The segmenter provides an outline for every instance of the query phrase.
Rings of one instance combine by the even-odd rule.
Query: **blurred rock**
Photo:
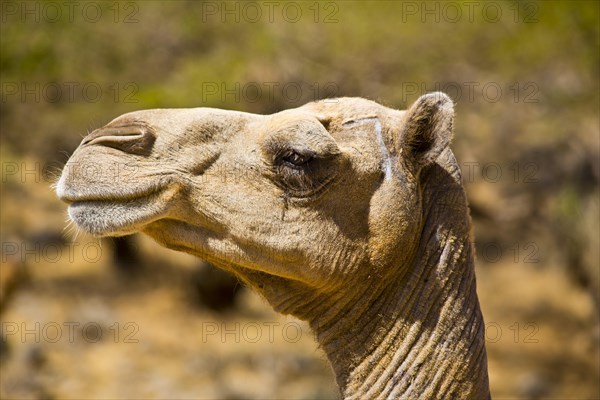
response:
[[[222,311],[230,309],[234,307],[236,298],[242,287],[238,279],[231,274],[220,269],[207,262],[203,262],[192,275],[192,281],[193,289],[198,301],[209,308],[216,311]]]
[[[143,266],[143,260],[139,253],[138,247],[135,242],[134,235],[119,237],[112,238],[112,242],[114,250],[113,256],[114,264],[119,272],[130,275],[139,272]]]
[[[35,232],[28,236],[28,242],[31,242],[36,248],[43,249],[51,245],[56,245],[63,246],[67,245],[68,241],[63,235],[60,231],[41,230],[41,231]]]

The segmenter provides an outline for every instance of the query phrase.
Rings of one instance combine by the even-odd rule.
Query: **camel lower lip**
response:
[[[133,233],[156,218],[161,214],[161,208],[156,200],[159,193],[138,198],[125,200],[81,200],[73,202],[69,205],[68,210],[69,217],[81,229],[95,236],[116,236]]]

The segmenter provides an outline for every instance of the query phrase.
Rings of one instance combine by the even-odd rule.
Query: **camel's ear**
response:
[[[400,143],[403,159],[407,162],[414,173],[418,173],[421,168],[433,162],[449,144],[452,138],[452,130],[454,115],[454,108],[452,100],[445,94],[441,92],[436,92],[421,96],[411,107],[406,114],[404,125],[401,134]]]

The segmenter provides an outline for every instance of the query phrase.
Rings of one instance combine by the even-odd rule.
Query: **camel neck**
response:
[[[477,298],[469,243],[458,243],[447,237],[445,245],[434,257],[439,257],[440,263],[432,268],[418,267],[410,278],[393,284],[362,312],[351,309],[345,314],[356,318],[340,320],[337,324],[323,327],[313,324],[318,339],[331,361],[344,399],[381,398],[463,398],[484,399],[488,397],[487,365],[484,341],[484,325]]]
[[[489,392],[483,321],[476,292],[472,245],[469,240],[469,218],[463,201],[464,221],[451,225],[435,222],[446,220],[436,207],[427,215],[417,255],[403,273],[378,287],[369,287],[369,293],[360,293],[346,310],[336,312],[338,318],[326,315],[311,322],[318,340],[331,362],[343,397],[347,399],[410,398],[451,398],[484,399],[489,397]]]

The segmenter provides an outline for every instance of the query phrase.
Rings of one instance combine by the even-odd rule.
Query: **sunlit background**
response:
[[[125,112],[141,109],[207,106],[258,113],[272,113],[326,97],[362,96],[402,110],[424,93],[442,89],[456,101],[454,151],[460,164],[471,207],[477,251],[478,291],[485,318],[491,389],[494,398],[529,399],[548,398],[595,399],[600,397],[598,308],[599,302],[599,3],[594,1],[455,2],[385,1],[261,2],[127,1],[123,2],[1,1],[0,107],[1,161],[0,394],[2,398],[104,399],[109,398],[207,398],[240,399],[291,398],[316,399],[337,397],[333,375],[305,323],[275,314],[261,299],[228,276],[195,258],[163,249],[144,236],[99,240],[66,230],[66,206],[57,200],[50,186],[83,135]]]

